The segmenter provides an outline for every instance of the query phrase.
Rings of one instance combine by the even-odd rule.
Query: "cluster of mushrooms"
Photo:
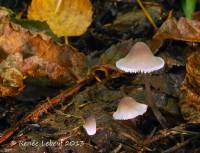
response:
[[[121,70],[128,73],[140,73],[143,75],[145,83],[146,97],[146,102],[148,105],[143,104],[139,103],[131,97],[127,96],[126,96],[120,100],[117,110],[113,114],[113,118],[116,120],[126,120],[135,118],[140,115],[142,115],[147,111],[147,107],[150,106],[155,116],[160,123],[162,127],[168,127],[167,122],[161,113],[156,106],[152,99],[151,91],[149,81],[149,77],[152,72],[159,70],[163,68],[165,63],[163,59],[159,57],[154,56],[147,44],[143,42],[137,42],[131,49],[127,55],[123,58],[117,61],[116,63],[116,67]],[[94,135],[96,132],[96,121],[94,116],[91,116],[85,120],[85,124],[83,126],[86,131],[88,135]]]

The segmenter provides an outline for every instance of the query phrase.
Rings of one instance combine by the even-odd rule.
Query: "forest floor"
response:
[[[183,17],[184,15],[180,7],[180,1],[156,0],[143,1],[144,6],[155,23],[158,28],[153,27],[136,1],[128,0],[92,0],[93,12],[93,19],[92,23],[84,34],[80,36],[67,38],[71,48],[76,48],[78,53],[72,51],[68,56],[72,68],[66,71],[72,75],[64,75],[68,80],[66,84],[61,81],[55,82],[48,78],[56,77],[48,73],[48,77],[35,77],[39,72],[23,80],[23,89],[9,88],[8,94],[18,93],[11,96],[7,95],[0,98],[0,152],[5,153],[91,153],[161,153],[200,153],[200,100],[199,96],[200,83],[198,81],[200,73],[199,69],[200,59],[198,42],[200,41],[200,21],[198,21],[198,12],[192,21]],[[146,104],[145,82],[142,74],[131,74],[120,71],[115,66],[116,61],[126,55],[132,46],[138,41],[142,41],[148,44],[155,55],[161,57],[165,60],[165,67],[161,70],[151,74],[149,80],[151,87],[151,93],[156,106],[167,121],[167,127],[163,127],[158,121],[150,107],[148,109],[146,113],[134,119],[118,121],[120,120],[114,120],[112,115],[117,108],[120,99],[126,96],[133,97],[137,101]],[[51,46],[50,51],[56,51],[60,47],[57,43],[64,45],[64,38],[59,38],[53,41],[47,40],[46,36],[37,37],[31,32],[27,32],[25,26],[18,28],[14,28],[7,33],[6,41],[2,42],[4,35],[0,35],[0,49],[11,49],[4,46],[9,44],[14,38],[15,44],[21,43],[18,35],[12,35],[12,31],[19,32],[20,38],[23,36],[27,38],[31,37],[29,44],[32,47],[38,46],[39,53],[32,53],[38,56],[45,47]],[[20,15],[25,18],[30,1],[6,1],[0,0],[0,5],[12,9],[15,13]],[[88,136],[83,127],[83,119],[91,114],[96,117],[97,127],[96,135]],[[6,62],[12,61],[11,52],[7,53],[6,58],[1,55],[1,63],[4,58]],[[5,22],[1,20],[1,25],[7,25],[7,20]],[[7,90],[7,88],[0,87],[0,90]],[[62,54],[58,60],[64,59]],[[183,19],[179,26],[178,20]],[[23,59],[27,54],[23,53]],[[31,74],[32,70],[26,73]],[[196,8],[200,8],[199,3]],[[9,23],[14,22],[9,19]],[[82,62],[86,65],[82,67]]]

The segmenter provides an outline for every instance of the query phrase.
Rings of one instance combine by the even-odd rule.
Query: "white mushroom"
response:
[[[162,58],[154,56],[150,49],[145,43],[141,42],[137,42],[131,49],[127,55],[123,58],[116,62],[116,67],[123,71],[133,73],[141,72],[142,73],[149,73],[160,69],[164,67],[164,61]]]
[[[122,98],[120,101],[116,112],[114,112],[113,117],[116,120],[125,120],[132,119],[140,115],[143,115],[147,110],[148,105],[147,107],[147,105],[136,102],[132,97],[125,96],[127,97]]]
[[[91,117],[86,118],[85,123],[83,126],[86,131],[88,135],[94,135],[96,132],[96,120],[94,116],[89,116]]]
[[[116,67],[125,72],[134,73],[145,73],[144,75],[144,79],[146,94],[146,101],[153,111],[153,112],[157,119],[164,128],[165,128],[169,125],[168,124],[166,120],[158,109],[155,104],[152,100],[151,90],[150,88],[149,79],[147,73],[152,73],[150,72],[156,71],[164,67],[164,63],[165,63],[163,59],[159,57],[154,56],[151,51],[149,47],[143,42],[137,42],[131,49],[127,55],[123,58],[116,62]]]

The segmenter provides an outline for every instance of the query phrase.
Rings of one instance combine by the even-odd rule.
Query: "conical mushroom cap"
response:
[[[145,43],[141,42],[137,42],[131,49],[127,55],[123,58],[116,62],[116,67],[123,71],[133,73],[141,72],[142,73],[148,73],[161,69],[163,66],[164,68],[164,61],[162,58],[154,56],[150,49]]]
[[[86,118],[85,123],[83,126],[86,131],[88,135],[94,135],[96,132],[96,120],[94,116],[89,116],[91,117]]]
[[[129,96],[125,97],[121,99],[116,112],[113,114],[113,118],[116,120],[125,120],[132,119],[140,115],[143,115],[147,110],[147,105],[136,102],[132,97],[127,97]]]

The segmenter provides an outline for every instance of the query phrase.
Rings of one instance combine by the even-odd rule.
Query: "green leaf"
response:
[[[192,18],[192,15],[195,9],[197,0],[182,0],[182,6],[185,16],[190,19]]]
[[[22,26],[23,27],[32,31],[38,32],[42,32],[42,31],[48,35],[56,42],[60,42],[62,41],[61,38],[57,37],[51,30],[46,22],[36,21],[24,19],[18,19],[14,17],[10,19],[12,20],[11,21]]]

